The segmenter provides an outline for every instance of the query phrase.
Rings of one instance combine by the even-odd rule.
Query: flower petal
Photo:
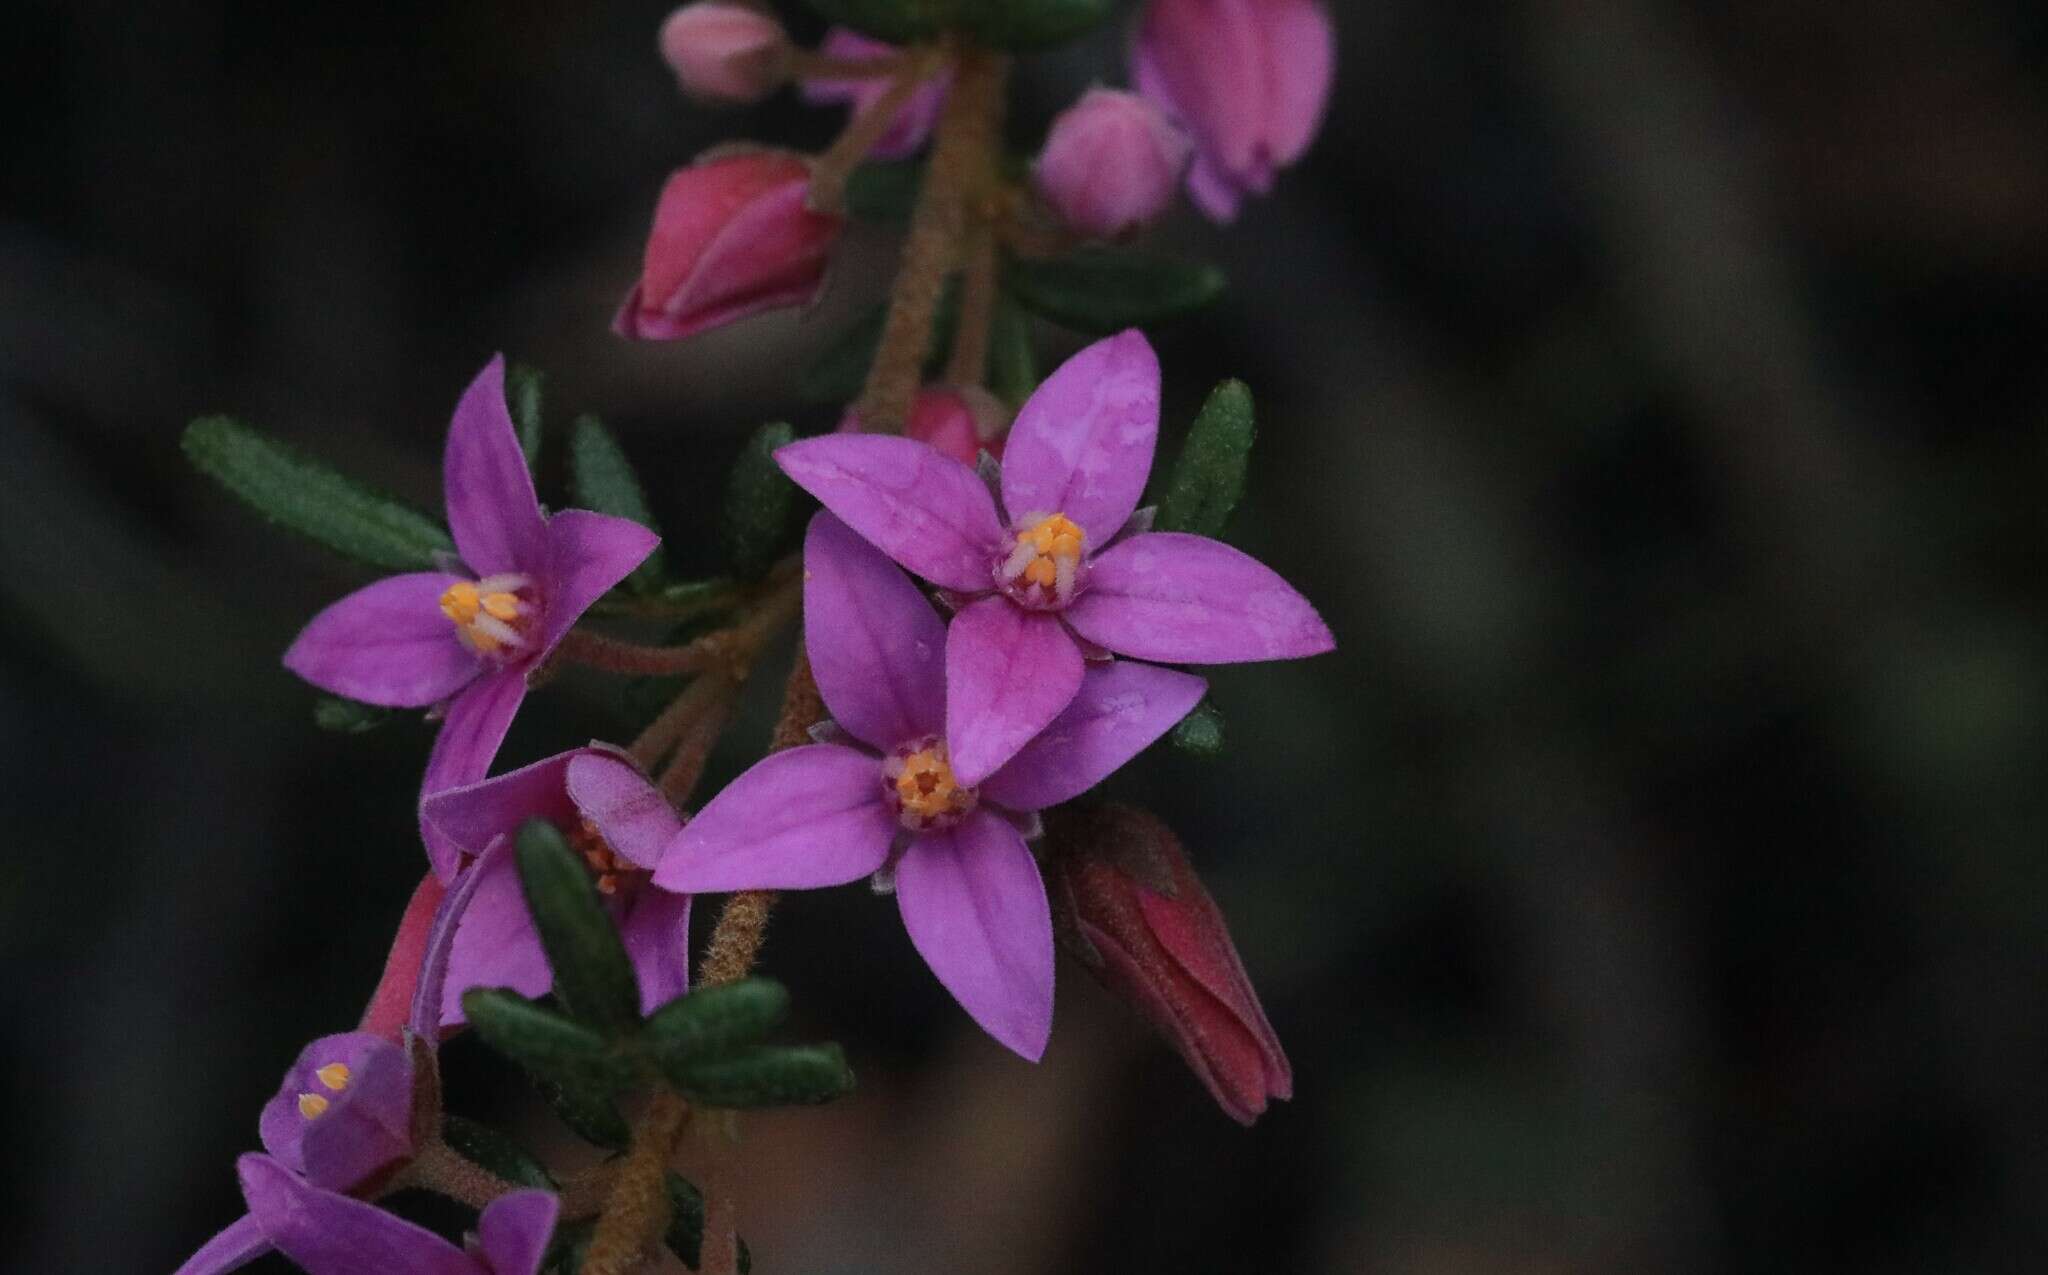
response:
[[[545,528],[531,476],[504,398],[504,357],[498,354],[484,367],[462,396],[452,418],[443,456],[444,499],[451,530],[464,563],[481,577],[511,571],[537,574],[546,568]]]
[[[575,811],[595,827],[613,851],[638,866],[650,870],[658,865],[664,849],[683,825],[670,801],[627,758],[607,748],[592,747],[570,753],[566,774],[566,790]]]
[[[582,750],[572,750],[495,777],[423,796],[419,812],[428,826],[467,856],[480,856],[496,839],[514,834],[528,819],[539,818],[561,826],[572,822],[576,811],[564,787],[569,766]]]
[[[547,1251],[559,1210],[558,1198],[548,1191],[528,1189],[506,1193],[487,1206],[480,1215],[477,1234],[479,1247],[492,1275],[535,1275]]]
[[[1265,140],[1271,163],[1284,166],[1298,161],[1316,135],[1328,103],[1334,73],[1335,34],[1329,17],[1318,0],[1269,0],[1265,11],[1268,103]]]
[[[271,1251],[272,1246],[255,1217],[245,1214],[213,1237],[178,1268],[173,1275],[222,1275],[242,1267]]]
[[[426,872],[403,912],[385,961],[383,971],[357,1029],[399,1041],[410,1007],[417,998],[420,976],[425,955],[431,946],[448,889],[432,871]]]
[[[1032,1062],[1041,1057],[1049,1035],[1053,997],[1053,943],[1049,910],[1039,868],[1015,828],[989,811],[977,811],[950,833],[927,833],[914,840],[896,869],[897,896],[905,925],[918,952],[965,1010],[997,1041]]]
[[[472,987],[508,987],[528,997],[544,995],[552,986],[553,975],[532,920],[517,871],[515,854],[490,852],[472,868],[472,891],[448,948],[440,1020],[444,1027],[466,1022],[460,997]]]
[[[1133,329],[1091,344],[1056,369],[1021,408],[1006,445],[1002,470],[1002,501],[1013,520],[1034,513],[1062,513],[1085,530],[1091,549],[1106,545],[1134,512],[1149,475],[1156,446],[1161,373],[1155,352],[1141,332]]]
[[[832,514],[821,511],[812,521],[805,540],[804,627],[807,653],[820,693],[834,720],[853,736],[883,750],[941,730],[945,721],[944,662],[946,626],[923,595],[888,559]]]
[[[492,1275],[485,1268],[433,1233],[364,1202],[313,1187],[268,1156],[246,1153],[236,1163],[246,1202],[271,1243],[310,1275],[362,1275],[366,1272],[402,1271],[412,1275]]]
[[[668,892],[653,884],[645,884],[633,900],[620,926],[620,935],[637,975],[643,1013],[648,1013],[689,990],[689,921],[692,895]]]
[[[483,667],[476,655],[462,644],[454,626],[441,611],[439,598],[460,576],[424,571],[385,578],[350,594],[324,609],[303,629],[283,657],[284,665],[304,680],[331,693],[386,707],[424,707],[449,697],[475,678]]]
[[[1219,541],[1181,533],[1150,533],[1130,538],[1093,561],[1086,592],[1064,613],[1068,623],[1082,637],[1121,654],[1152,661],[1205,664],[1300,658],[1333,650],[1334,638],[1312,605],[1273,571],[1247,555]]]
[[[1039,810],[1073,799],[1102,781],[1167,732],[1198,704],[1207,686],[1204,678],[1125,660],[1088,668],[1077,696],[1058,718],[982,785],[982,796],[1012,810]]]
[[[422,798],[479,781],[485,776],[526,693],[525,673],[515,667],[480,676],[450,702],[423,774]],[[453,880],[459,861],[459,847],[421,819],[421,831],[431,865],[445,883]]]
[[[502,838],[492,843],[449,891],[436,917],[418,968],[413,998],[409,1009],[407,1027],[413,1033],[430,1041],[440,1040],[441,1028],[450,1021],[447,1015],[449,969],[454,948],[454,942],[480,884],[488,878],[487,867],[496,872],[495,860],[512,858],[511,838]]]
[[[779,448],[774,456],[786,474],[864,538],[912,572],[943,587],[972,592],[984,592],[992,587],[992,567],[1003,536],[992,496],[973,470],[920,441],[887,435],[827,435]]]
[[[413,1069],[409,1050],[383,1039],[356,1033],[333,1039],[347,1044],[325,1055],[326,1060],[345,1062],[351,1073],[346,1091],[322,1117],[306,1122],[300,1141],[301,1173],[310,1184],[333,1190],[351,1190],[412,1155]],[[320,1093],[318,1082],[308,1075],[300,1091]],[[291,1115],[297,1116],[295,1093]]]
[[[946,737],[955,778],[963,785],[978,785],[1011,758],[1065,709],[1081,686],[1085,661],[1073,640],[1053,614],[1025,610],[999,595],[981,600],[959,613],[949,627],[946,645],[947,718]]]
[[[743,774],[700,811],[668,847],[653,883],[671,891],[698,893],[748,889],[805,889],[843,884],[867,876],[882,865],[900,824],[884,799],[879,762],[873,755],[834,745],[810,745],[772,754]]]
[[[567,510],[548,519],[545,531],[548,576],[542,601],[545,608],[543,649],[552,649],[590,606],[634,571],[659,544],[660,538],[648,528],[628,519],[580,510]]]

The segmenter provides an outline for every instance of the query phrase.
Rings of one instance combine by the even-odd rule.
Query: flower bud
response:
[[[1120,238],[1158,219],[1170,206],[1190,158],[1192,144],[1158,107],[1140,95],[1096,87],[1056,118],[1034,169],[1037,188],[1045,202],[1069,228],[1091,239]]]
[[[1240,962],[1222,915],[1194,873],[1176,836],[1156,817],[1129,806],[1107,805],[1061,815],[1048,824],[1048,845],[1055,848],[1045,869],[1057,937],[1105,986],[1135,1006],[1173,1044],[1228,1115],[1249,1126],[1272,1100],[1292,1098],[1291,1068]]]
[[[708,102],[751,103],[767,96],[787,80],[791,47],[785,29],[772,15],[747,5],[716,0],[699,0],[676,9],[663,24],[658,38],[661,52],[685,93]]]
[[[351,1032],[319,1038],[305,1048],[286,1075],[280,1089],[260,1113],[259,1132],[266,1152],[316,1186],[346,1193],[412,1157],[413,1067],[407,1047],[370,1032]]]
[[[952,74],[949,70],[922,83],[898,113],[892,125],[872,147],[869,157],[882,160],[905,159],[923,147],[935,128],[951,84]],[[845,79],[807,78],[802,85],[802,97],[811,104],[849,104],[855,117],[869,109],[889,90],[890,81],[885,75]],[[827,58],[844,61],[875,61],[896,55],[900,51],[894,46],[837,26],[828,32],[818,51]]]
[[[924,386],[914,403],[904,429],[905,436],[927,443],[944,454],[971,467],[977,465],[980,452],[986,451],[999,461],[1013,413],[998,398],[980,386]],[[839,423],[837,433],[861,433],[864,425],[850,407]]]
[[[1335,41],[1330,19],[1318,0],[1149,0],[1139,18],[1133,49],[1133,76],[1139,90],[1192,132],[1197,152],[1187,180],[1196,205],[1216,221],[1232,221],[1245,194],[1265,194],[1271,187],[1276,171],[1299,160],[1320,126],[1334,73]]]
[[[672,174],[661,193],[646,251],[642,276],[613,322],[614,331],[631,339],[676,340],[767,310],[808,303],[821,288],[831,252],[843,225],[842,218],[807,208],[811,169],[804,158],[787,152],[751,149],[716,153]]]

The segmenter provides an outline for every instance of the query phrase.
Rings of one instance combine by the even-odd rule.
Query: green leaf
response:
[[[1205,698],[1171,730],[1169,737],[1173,746],[1200,757],[1212,757],[1222,753],[1225,741],[1223,716],[1211,701]]]
[[[757,430],[747,443],[729,476],[720,534],[735,577],[746,582],[760,578],[772,566],[788,538],[792,514],[796,507],[797,489],[775,463],[772,452],[794,440],[794,430],[786,423],[772,423]]]
[[[1218,537],[1242,495],[1250,451],[1257,436],[1252,393],[1242,381],[1230,380],[1217,385],[1202,408],[1181,451],[1160,504],[1155,526],[1159,530]]]
[[[515,1061],[535,1077],[549,1079],[571,1089],[606,1095],[626,1089],[636,1080],[634,1067],[615,1053],[609,1041],[591,1029],[505,988],[470,988],[462,997],[465,1017],[489,1046]]]
[[[855,1079],[838,1044],[794,1047],[754,1046],[729,1055],[689,1065],[669,1074],[669,1080],[687,1097],[705,1107],[738,1108],[824,1103],[851,1091]]]
[[[568,1014],[609,1039],[632,1032],[639,1024],[639,994],[635,974],[617,931],[583,862],[570,850],[559,830],[542,820],[532,818],[520,829],[516,841],[517,863],[523,891],[554,976],[554,993]]]
[[[194,420],[183,434],[182,447],[190,461],[267,518],[339,552],[375,566],[398,570],[435,569],[440,555],[454,552],[454,543],[441,525],[418,511],[311,460],[293,448],[231,418],[214,415]]]
[[[1060,325],[1085,334],[1108,335],[1130,327],[1154,325],[1186,315],[1215,301],[1225,289],[1225,276],[1214,266],[1121,249],[1093,248],[1054,260],[1013,259],[1006,270],[1005,285],[1024,307]]]
[[[505,386],[508,407],[529,471],[537,474],[543,439],[543,395],[546,375],[537,369],[522,364],[514,363],[507,366]]]
[[[659,533],[640,482],[630,462],[612,433],[594,416],[584,415],[575,420],[570,441],[570,491],[578,507],[630,520]],[[633,592],[644,594],[660,589],[665,573],[665,547],[659,545],[626,581]]]
[[[913,210],[926,172],[923,160],[869,162],[857,167],[848,180],[844,196],[846,209],[855,219],[874,222],[895,223],[907,221]]]
[[[795,391],[806,402],[831,405],[849,405],[860,396],[879,347],[889,308],[885,302],[872,307],[842,331],[836,339],[799,374]],[[958,277],[948,281],[935,312],[932,338],[926,354],[924,370],[927,376],[934,373],[950,348],[958,314]]]
[[[625,1151],[630,1143],[632,1131],[609,1096],[586,1087],[565,1085],[553,1079],[529,1074],[537,1091],[566,1126],[587,1142],[614,1151]]]
[[[669,1002],[648,1018],[642,1038],[664,1073],[677,1073],[691,1064],[755,1042],[785,1017],[790,997],[784,986],[771,980],[754,978],[716,986],[703,987]]]
[[[390,709],[340,697],[323,696],[316,700],[314,708],[314,721],[319,728],[340,733],[355,734],[365,733],[385,723],[391,716]]]
[[[925,42],[950,29],[964,30],[985,46],[1016,52],[1044,49],[1079,37],[1103,22],[1115,11],[1115,0],[807,0],[813,10],[830,21],[845,24],[874,37],[898,44]]]
[[[664,1235],[666,1245],[692,1271],[700,1269],[706,1212],[703,1196],[696,1186],[672,1171],[664,1178],[670,1205],[669,1224]],[[737,1268],[739,1275],[748,1275],[751,1270],[751,1256],[744,1239],[737,1238]]]
[[[543,1166],[515,1140],[496,1129],[457,1115],[446,1115],[443,1121],[442,1140],[459,1155],[505,1180],[523,1186],[549,1190],[556,1189],[557,1184]]]
[[[1014,300],[1006,294],[1000,298],[992,319],[987,373],[989,389],[1013,408],[1019,408],[1036,389],[1040,380],[1030,318]]]

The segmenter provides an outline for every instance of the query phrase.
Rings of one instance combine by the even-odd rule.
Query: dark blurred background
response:
[[[2039,1269],[2048,1185],[2044,968],[2044,313],[2048,308],[2048,9],[2020,0],[1371,2],[1342,4],[1340,91],[1316,153],[1227,233],[1182,215],[1161,241],[1226,263],[1236,286],[1215,312],[1160,334],[1174,434],[1219,375],[1243,375],[1259,394],[1263,436],[1238,537],[1320,601],[1343,649],[1313,663],[1216,672],[1232,746],[1220,761],[1156,754],[1114,784],[1178,825],[1222,904],[1296,1068],[1298,1097],[1242,1132],[1136,1022],[1068,965],[1049,1058],[1032,1069],[980,1038],[915,959],[890,904],[856,889],[793,898],[776,919],[766,967],[797,990],[802,1033],[843,1039],[865,1084],[838,1107],[750,1121],[745,1227],[762,1271],[1881,1272]],[[607,333],[665,172],[732,133],[819,146],[838,118],[789,101],[726,116],[686,107],[652,50],[664,3],[50,4],[11,7],[0,84],[12,128],[0,177],[0,954],[0,1090],[14,1178],[0,1244],[18,1270],[166,1270],[239,1210],[231,1157],[255,1143],[255,1112],[305,1039],[352,1025],[421,863],[410,800],[430,735],[411,719],[353,739],[312,729],[312,694],[277,663],[300,623],[367,574],[265,527],[184,466],[175,443],[189,417],[230,410],[431,506],[448,408],[493,350],[547,369],[553,422],[600,412],[644,466],[679,563],[708,568],[722,471],[761,420],[831,421],[789,400],[790,374],[883,284],[893,241],[860,233],[825,305],[673,345],[630,346]],[[521,717],[506,764],[630,728],[612,684],[569,676]],[[1117,34],[1038,62],[1019,94],[1020,139],[1091,80],[1121,80]],[[450,1048],[455,1109],[561,1137],[469,1044]],[[771,675],[718,767],[730,775],[764,739]]]

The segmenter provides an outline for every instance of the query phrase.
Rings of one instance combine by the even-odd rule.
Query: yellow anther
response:
[[[345,1063],[335,1062],[317,1069],[315,1074],[321,1083],[331,1091],[339,1092],[346,1088],[351,1078],[351,1070]]]
[[[1049,557],[1040,556],[1030,562],[1022,575],[1029,582],[1048,588],[1053,587],[1057,580],[1057,564]]]
[[[440,608],[448,619],[459,625],[466,625],[475,619],[480,609],[481,600],[477,585],[469,582],[458,582],[447,589],[440,598]]]
[[[313,1093],[301,1093],[297,1099],[297,1108],[302,1117],[308,1120],[317,1119],[329,1109],[330,1103],[326,1097]]]
[[[905,761],[903,773],[894,782],[905,811],[920,817],[933,818],[953,812],[965,795],[959,788],[948,759],[940,749],[932,748],[915,753]]]
[[[1013,549],[999,570],[999,579],[1021,588],[1034,587],[1056,597],[1061,604],[1071,601],[1074,581],[1078,579],[1086,541],[1084,530],[1063,514],[1028,515],[1015,534]]]
[[[505,648],[525,647],[524,623],[532,618],[534,606],[517,592],[532,584],[528,577],[515,573],[504,573],[487,577],[480,581],[459,581],[449,586],[440,597],[439,605],[444,615],[456,626],[459,636],[474,650],[482,654],[493,654]]]
[[[481,604],[484,611],[491,616],[502,621],[512,621],[522,612],[517,595],[505,592],[495,592],[482,597]]]

